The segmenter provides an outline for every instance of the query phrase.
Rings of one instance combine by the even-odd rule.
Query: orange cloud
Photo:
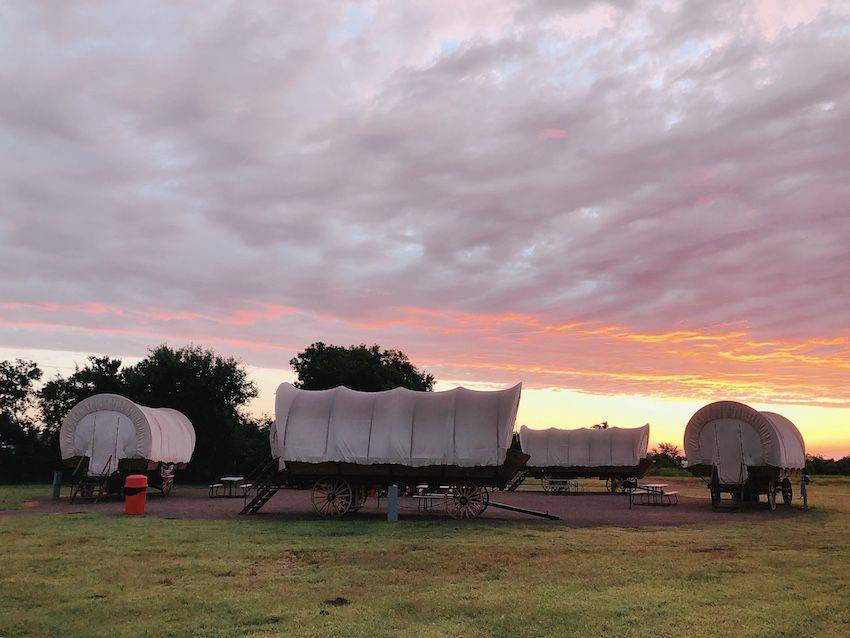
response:
[[[403,344],[414,360],[443,376],[463,376],[480,381],[511,382],[521,377],[529,387],[561,387],[600,394],[634,393],[671,397],[727,398],[817,405],[850,405],[850,384],[846,383],[850,360],[850,336],[824,335],[799,340],[759,340],[744,326],[693,327],[653,332],[583,321],[559,323],[531,313],[480,313],[417,307],[384,308],[380,318],[331,316],[285,305],[252,303],[220,315],[182,310],[133,310],[95,302],[64,306],[56,304],[4,302],[0,306],[8,316],[0,318],[0,325],[28,330],[145,336],[154,341],[164,338],[248,348],[259,362],[266,353],[292,353],[315,338],[331,341],[366,341]],[[282,344],[269,335],[285,334],[292,343]],[[304,339],[295,332],[305,325],[311,326]]]

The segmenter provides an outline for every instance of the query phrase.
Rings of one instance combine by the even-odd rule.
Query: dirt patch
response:
[[[290,570],[295,567],[298,561],[296,554],[293,552],[288,550],[275,557],[272,564],[276,570],[285,571]]]
[[[553,514],[561,518],[557,521],[548,521],[517,512],[488,508],[482,516],[481,520],[538,522],[544,525],[591,526],[614,526],[634,529],[708,523],[764,521],[806,515],[798,506],[771,512],[765,503],[733,513],[712,512],[708,498],[681,496],[678,505],[666,507],[648,506],[629,507],[629,496],[592,493],[569,495],[527,491],[513,492],[491,491],[491,501]],[[236,519],[248,523],[255,520],[275,521],[320,520],[312,508],[309,490],[280,490],[257,515],[239,516],[243,503],[243,498],[209,498],[207,489],[176,486],[171,496],[147,494],[146,515],[166,519]],[[52,514],[75,514],[95,512],[123,517],[123,502],[119,500],[90,504],[69,504],[66,497],[58,501],[39,501],[35,507],[0,512],[0,517]],[[417,499],[402,497],[399,503],[400,520],[439,520],[457,527],[477,523],[455,521],[447,516],[443,507],[421,512]],[[372,496],[361,511],[345,520],[386,520],[387,498],[378,501]],[[295,564],[317,558],[290,551],[277,557],[275,567],[281,570],[292,569]],[[671,480],[667,489],[676,490],[683,488]]]
[[[735,548],[729,545],[714,545],[716,546],[692,548],[692,552],[697,553],[703,553],[717,555],[728,555],[736,552]]]
[[[323,601],[323,604],[330,606],[338,607],[347,605],[351,604],[349,600],[343,597],[335,597],[337,598],[330,599]]]

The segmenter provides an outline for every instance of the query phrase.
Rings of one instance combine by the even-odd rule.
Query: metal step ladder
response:
[[[75,483],[69,501],[70,503],[81,502],[96,502],[109,494],[106,485],[109,478],[108,476],[99,476],[85,475]]]
[[[251,514],[256,513],[283,487],[277,479],[279,474],[276,459],[269,458],[255,468],[249,475],[248,481],[253,483],[256,487],[256,492],[254,497],[248,502],[246,494],[246,502],[239,514]]]
[[[520,471],[509,483],[506,487],[504,491],[515,492],[525,479],[526,475],[525,471]]]
[[[281,486],[277,485],[266,484],[259,487],[257,493],[251,501],[246,504],[240,512],[240,514],[250,514],[257,513],[281,488]]]
[[[102,498],[109,496],[108,483],[110,476],[108,470],[113,456],[110,456],[100,474],[91,474],[88,467],[83,468],[83,460],[87,457],[81,457],[76,466],[73,474],[75,481],[69,500],[70,503],[81,502],[96,502]]]

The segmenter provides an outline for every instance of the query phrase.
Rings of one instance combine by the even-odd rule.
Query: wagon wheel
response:
[[[353,502],[353,495],[351,487],[347,481],[341,478],[335,477],[331,478],[321,478],[314,484],[311,495],[312,504],[317,513],[324,517],[339,517],[348,512]]]
[[[739,512],[742,508],[743,504],[743,488],[735,488],[730,491],[731,496],[733,504]]]
[[[768,486],[767,495],[768,499],[768,503],[771,510],[776,510],[777,506],[776,501],[776,493],[777,491],[775,482],[772,480],[770,480]]]
[[[790,479],[786,477],[781,483],[781,487],[783,502],[785,506],[790,506],[792,502],[793,498],[793,494],[792,485]]]
[[[489,501],[489,495],[486,489],[468,481],[462,481],[452,485],[450,492],[450,498],[446,500],[447,509],[451,516],[457,519],[463,519],[476,518],[487,508]]]
[[[712,509],[716,510],[720,508],[721,504],[721,497],[720,486],[716,483],[712,483],[710,487],[711,503]]]
[[[79,494],[81,498],[88,499],[94,498],[95,490],[94,485],[86,481],[82,486]]]
[[[352,501],[349,510],[351,512],[357,512],[364,506],[367,500],[369,491],[365,486],[355,486],[353,489]]]
[[[551,493],[555,492],[555,487],[550,481],[549,477],[544,476],[541,480],[542,487],[544,492]]]

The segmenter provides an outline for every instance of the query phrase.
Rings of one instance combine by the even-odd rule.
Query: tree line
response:
[[[44,481],[60,466],[59,433],[63,419],[74,405],[93,394],[112,393],[124,396],[141,405],[174,408],[185,414],[193,424],[196,434],[196,446],[191,462],[181,478],[187,481],[206,481],[226,473],[246,473],[269,454],[268,433],[272,418],[250,416],[246,405],[259,394],[244,365],[235,359],[218,355],[212,350],[193,345],[177,348],[161,345],[150,350],[145,358],[133,365],[124,365],[120,359],[107,356],[90,356],[85,363],[66,376],[59,374],[41,383],[44,376],[36,362],[23,360],[0,361],[0,482]],[[345,385],[353,389],[371,391],[391,389],[400,386],[416,390],[433,390],[434,376],[419,371],[402,352],[363,345],[344,347],[317,342],[307,347],[289,362],[296,374],[296,387],[317,391]]]
[[[60,464],[59,433],[62,421],[72,407],[87,397],[101,393],[112,393],[124,396],[139,404],[155,407],[171,407],[185,414],[195,426],[197,447],[185,476],[187,480],[206,480],[224,470],[244,469],[268,447],[267,436],[270,420],[249,415],[245,405],[258,394],[243,365],[233,358],[226,358],[198,346],[188,346],[176,349],[163,345],[151,350],[147,356],[136,364],[125,366],[120,359],[103,356],[90,356],[85,363],[66,376],[58,375],[38,386],[43,374],[35,362],[20,360],[0,362],[0,479],[7,481],[44,481]]]
[[[196,430],[196,446],[192,461],[182,477],[188,481],[206,481],[224,474],[248,472],[269,453],[268,433],[272,418],[251,416],[246,406],[259,394],[244,365],[234,358],[220,356],[210,349],[192,345],[176,348],[161,344],[135,365],[124,365],[120,359],[104,356],[92,356],[66,376],[59,374],[43,382],[43,372],[33,360],[0,361],[0,482],[44,481],[60,466],[59,431],[66,413],[81,400],[98,393],[114,393],[151,407],[170,407],[185,413]],[[355,390],[378,391],[400,387],[422,391],[433,391],[434,376],[419,370],[403,352],[374,345],[335,346],[316,341],[288,361],[296,375],[295,387],[317,391],[343,385]],[[676,471],[683,467],[684,456],[675,444],[662,443],[648,454],[656,467]],[[850,457],[834,460],[808,455],[806,468],[809,473],[850,475]],[[607,428],[607,421],[593,427]]]
[[[669,443],[662,443],[648,453],[649,460],[653,461],[654,471],[677,473],[685,467],[685,456],[677,446]],[[819,455],[806,455],[805,471],[810,474],[829,475],[850,475],[850,456],[846,456],[839,459],[827,459]]]

